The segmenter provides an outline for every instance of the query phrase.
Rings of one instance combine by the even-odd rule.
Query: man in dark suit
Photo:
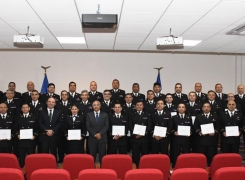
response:
[[[219,83],[215,85],[215,91],[216,95],[215,100],[220,102],[223,107],[225,106],[226,108],[227,102],[227,94],[222,93],[223,89],[222,85]]]
[[[80,101],[80,94],[76,92],[76,83],[74,82],[70,82],[69,85],[69,101],[73,103],[73,102]]]
[[[109,90],[104,90],[103,95],[103,99],[104,99],[101,103],[101,111],[105,112],[109,114],[113,114],[114,112],[113,107],[114,109],[114,103],[116,103],[112,100],[111,91]]]
[[[127,142],[128,124],[128,116],[124,114],[121,114],[122,110],[121,104],[120,103],[116,103],[114,106],[114,109],[115,113],[110,115],[109,116],[109,128],[108,147],[108,154],[117,154],[118,151],[119,153],[120,154],[127,154]],[[113,132],[113,126],[124,126],[124,135],[118,135],[112,134]]]
[[[15,124],[15,134],[18,139],[19,160],[20,167],[23,168],[25,164],[25,159],[26,155],[33,154],[35,153],[36,144],[36,140],[35,140],[38,136],[38,126],[36,116],[30,113],[30,108],[28,103],[23,103],[22,105],[21,112],[22,110],[23,114],[19,115]],[[21,139],[20,134],[20,130],[26,130],[28,129],[32,129],[33,133],[33,134],[32,138],[28,139]]]
[[[10,114],[7,113],[7,111],[8,109],[6,104],[5,103],[1,103],[0,106],[0,129],[10,129],[11,131],[11,138],[9,139],[1,139],[0,142],[0,153],[12,153],[12,138],[14,138],[14,122],[15,124],[14,116]]]
[[[236,105],[240,104],[240,107],[241,105],[243,115],[245,115],[245,99],[244,90],[244,86],[242,85],[238,85],[237,90],[237,94],[235,95],[235,99]]]
[[[39,141],[41,141],[41,147],[42,153],[49,153],[49,149],[52,155],[53,154],[56,158],[57,152],[57,147],[58,143],[60,140],[59,130],[60,130],[62,123],[61,112],[53,107],[56,105],[56,101],[53,97],[49,97],[47,101],[47,110],[46,108],[41,111],[40,114],[38,121],[39,127]]]
[[[27,84],[27,91],[28,92],[22,93],[22,101],[25,103],[30,103],[32,100],[31,96],[32,92],[35,88],[34,83],[31,81],[30,80]],[[39,94],[39,99],[40,97],[39,101],[41,101],[41,97]]]
[[[18,100],[14,100],[13,97],[14,97],[14,93],[10,90],[7,90],[5,96],[6,94],[6,101],[5,99],[4,103],[7,104],[8,110],[8,114],[13,114],[11,115],[15,116],[20,114],[20,102]]]
[[[145,95],[140,93],[139,94],[140,88],[140,87],[138,83],[134,83],[132,86],[132,92],[133,90],[132,94],[133,100],[132,102],[135,106],[136,102],[140,101],[144,102],[145,100]]]
[[[125,91],[121,89],[119,89],[120,84],[119,81],[120,80],[114,79],[112,83],[112,88],[114,88],[110,90],[112,96],[111,98],[114,103],[118,103],[123,104],[125,103],[124,97],[125,99]]]
[[[211,113],[213,113],[217,115],[218,116],[221,114],[222,110],[222,105],[220,101],[216,101],[215,98],[216,98],[216,94],[213,90],[209,90],[211,91],[208,91],[207,97],[207,101],[206,102],[210,103],[211,109]]]
[[[154,96],[155,98],[154,92],[152,90],[148,90],[147,93],[147,99],[144,104],[144,111],[150,114],[150,115],[154,113],[156,109],[156,102],[154,100]]]
[[[16,86],[15,82],[9,82],[8,86],[8,90],[12,91],[14,94],[14,95],[13,99],[20,104],[21,104],[22,101],[21,94],[22,93],[14,91],[16,90]],[[2,102],[5,102],[6,100],[6,92],[5,92],[2,97]]]
[[[60,96],[59,95],[54,93],[55,91],[55,84],[51,83],[49,83],[48,86],[48,93],[44,94],[42,94],[42,100],[45,105],[47,101],[50,97],[53,97],[54,98],[56,103],[60,101]]]
[[[230,101],[235,101],[236,102],[235,99],[235,95],[232,93],[228,93],[227,96],[227,103]],[[242,106],[238,103],[236,103],[236,109],[234,110],[237,112],[239,112],[243,114],[242,110]],[[224,108],[223,106],[223,111],[227,111],[228,109],[227,108],[227,104]]]
[[[203,93],[202,92],[202,84],[200,83],[196,83],[195,86],[196,97],[197,96],[196,102],[198,102],[202,104],[206,101],[207,97],[207,94]]]
[[[185,104],[186,106],[186,115],[187,113],[190,117],[191,116],[193,124],[194,126],[194,122],[196,115],[200,114],[202,111],[202,107],[201,103],[196,102],[196,93],[193,91],[192,90],[189,94],[188,99],[190,100]],[[198,146],[197,142],[198,136],[196,133],[192,133],[190,138],[191,140],[191,148],[193,153],[199,152],[198,151]]]
[[[131,93],[127,93],[125,96],[125,99],[126,103],[122,105],[122,113],[128,116],[128,117],[133,113],[135,109],[135,105],[133,103],[133,98]],[[143,100],[142,102],[144,102]]]
[[[107,139],[107,131],[109,127],[109,123],[108,114],[104,112],[100,111],[101,105],[99,101],[97,100],[95,100],[92,105],[94,111],[87,114],[87,118],[86,127],[89,133],[89,140],[88,142],[90,154],[94,157],[94,161],[95,163],[97,153],[99,154],[99,158],[100,164],[100,166],[102,162],[102,158],[106,155],[106,145],[108,140]]]
[[[42,101],[39,100],[40,94],[37,90],[33,90],[31,94],[31,102],[29,104],[30,109],[30,113],[31,113],[37,117],[37,120],[40,112],[43,108],[45,106]]]
[[[216,148],[218,143],[217,138],[217,137],[219,134],[219,122],[218,118],[216,114],[210,114],[211,108],[209,103],[204,103],[202,107],[202,109],[203,113],[197,115],[195,119],[194,126],[195,134],[197,134],[198,135],[196,140],[198,147],[198,151],[196,152],[204,154],[206,156],[208,164],[209,167],[211,163],[213,158],[216,154]],[[203,133],[201,127],[201,125],[211,124],[209,123],[213,124],[214,129],[214,133],[206,134]]]
[[[89,96],[89,100],[91,103],[96,100],[100,101],[101,103],[103,100],[103,95],[102,93],[97,91],[97,83],[95,81],[91,81],[93,82],[90,82],[90,89]]]
[[[143,102],[137,102],[136,105],[136,112],[131,115],[129,119],[129,126],[131,137],[132,153],[133,161],[136,165],[137,169],[138,168],[140,159],[140,157],[144,155],[149,153],[149,135],[151,128],[151,118],[149,114],[143,110],[144,108]],[[145,134],[144,135],[136,134],[132,133],[134,132],[135,125],[141,125],[146,126]]]
[[[170,112],[176,112],[176,116],[177,114],[177,105],[173,104],[173,99],[172,94],[168,93],[167,92],[165,100],[166,104],[165,103],[164,111],[172,113]]]
[[[176,93],[172,94],[173,98],[173,103],[177,105],[180,103],[185,103],[189,100],[188,99],[187,95],[182,93],[182,84],[180,83],[176,83],[175,86],[175,92]]]
[[[154,99],[155,103],[156,102],[159,100],[163,100],[164,101],[166,96],[164,95],[166,94],[162,94],[161,91],[162,89],[160,83],[156,82],[153,84]]]
[[[174,169],[177,159],[177,158],[180,154],[182,150],[183,155],[185,153],[190,153],[190,136],[185,136],[179,135],[178,130],[179,126],[189,126],[190,128],[190,135],[192,132],[192,127],[191,129],[192,124],[192,120],[190,116],[186,114],[185,115],[186,108],[184,103],[180,103],[178,106],[178,115],[174,116],[173,115],[172,123],[173,123],[172,127],[173,141],[173,155],[172,166]]]
[[[220,131],[222,135],[222,152],[225,153],[238,153],[239,155],[240,138],[241,134],[244,130],[244,118],[241,113],[235,111],[236,105],[237,104],[233,101],[229,101],[227,105],[228,109],[228,111],[224,112],[222,112],[220,117],[221,125],[221,131]],[[226,133],[226,127],[230,127],[228,126],[236,126],[238,127],[239,135],[237,136],[230,136],[228,137]]]
[[[152,149],[151,152],[153,154],[157,154],[159,153],[168,155],[168,148],[170,140],[170,136],[172,129],[172,121],[170,112],[168,112],[164,111],[164,101],[162,100],[158,100],[156,106],[157,110],[155,112],[152,116],[152,126],[153,134],[151,138]],[[165,136],[162,136],[154,135],[154,130],[155,126],[167,128]]]

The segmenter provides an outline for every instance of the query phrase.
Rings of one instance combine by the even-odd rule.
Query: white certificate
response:
[[[20,139],[32,139],[33,137],[33,129],[20,129]]]
[[[171,112],[171,117],[172,117],[178,114],[176,113],[178,112]]]
[[[214,133],[214,128],[213,123],[210,123],[206,124],[199,125],[201,126],[201,130],[202,134],[207,134]]]
[[[153,137],[154,136],[166,137],[166,133],[167,129],[166,127],[155,126],[154,129]]]
[[[79,129],[75,129],[77,130],[68,130],[68,139],[71,140],[80,140],[81,138],[81,130]]]
[[[133,134],[144,136],[145,134],[146,128],[147,127],[143,125],[139,125],[135,124],[133,132]]]
[[[195,120],[196,116],[191,116],[192,120],[192,124],[194,125]]]
[[[112,128],[112,135],[115,136],[115,135],[124,136],[125,134],[125,126],[117,126],[113,125]]]
[[[239,130],[238,126],[226,126],[225,128],[226,132],[226,136],[239,136]]]
[[[178,125],[178,130],[177,131],[179,136],[190,136],[190,126],[186,126]]]
[[[10,139],[11,137],[11,130],[9,129],[0,129],[0,139]]]

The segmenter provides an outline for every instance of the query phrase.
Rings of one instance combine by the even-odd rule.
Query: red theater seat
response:
[[[117,180],[117,175],[115,171],[110,169],[86,169],[88,170],[83,170],[79,173],[78,180]]]
[[[133,170],[130,170],[126,173],[125,178],[125,180],[162,180],[166,179],[166,180],[169,178],[165,178],[164,179],[163,174],[160,170],[156,169],[137,169]]]
[[[51,154],[30,154],[32,155],[28,155],[25,160],[25,164],[26,176],[27,180],[30,180],[31,175],[35,170],[42,169],[57,169],[57,166],[55,157]]]
[[[36,170],[32,173],[31,178],[31,180],[71,180],[69,172],[65,170],[61,169],[38,169],[40,170]]]
[[[117,174],[117,178],[123,180],[124,180],[125,175],[127,171],[132,169],[132,160],[131,156],[127,155],[118,154],[115,154],[111,155],[107,155],[103,157],[102,162],[102,169],[110,169],[114,170]]]
[[[66,155],[64,158],[63,168],[69,172],[72,180],[78,178],[78,175],[81,170],[88,169],[94,169],[94,161],[93,156],[86,154],[68,154],[70,155]]]
[[[139,169],[147,168],[151,168],[158,169],[163,173],[163,175],[165,178],[169,176],[170,164],[170,160],[168,156],[163,154],[149,154],[141,157],[139,165]]]
[[[233,153],[221,153],[223,154],[219,154],[215,155],[213,159],[209,169],[211,179],[213,177],[217,169],[218,170],[219,168],[228,167],[240,167],[242,164],[242,158],[239,154]]]

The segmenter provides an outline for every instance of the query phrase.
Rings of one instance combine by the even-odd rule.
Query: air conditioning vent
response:
[[[226,33],[228,35],[239,35],[244,36],[245,34],[245,23],[233,29]]]

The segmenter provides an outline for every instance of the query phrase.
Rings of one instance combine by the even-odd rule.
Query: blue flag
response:
[[[162,87],[161,84],[160,72],[158,72],[158,74],[156,82],[160,84],[160,87]]]
[[[43,82],[41,90],[41,93],[44,94],[48,92],[47,87],[48,89],[48,83],[49,85],[48,79],[46,73],[45,73]]]

